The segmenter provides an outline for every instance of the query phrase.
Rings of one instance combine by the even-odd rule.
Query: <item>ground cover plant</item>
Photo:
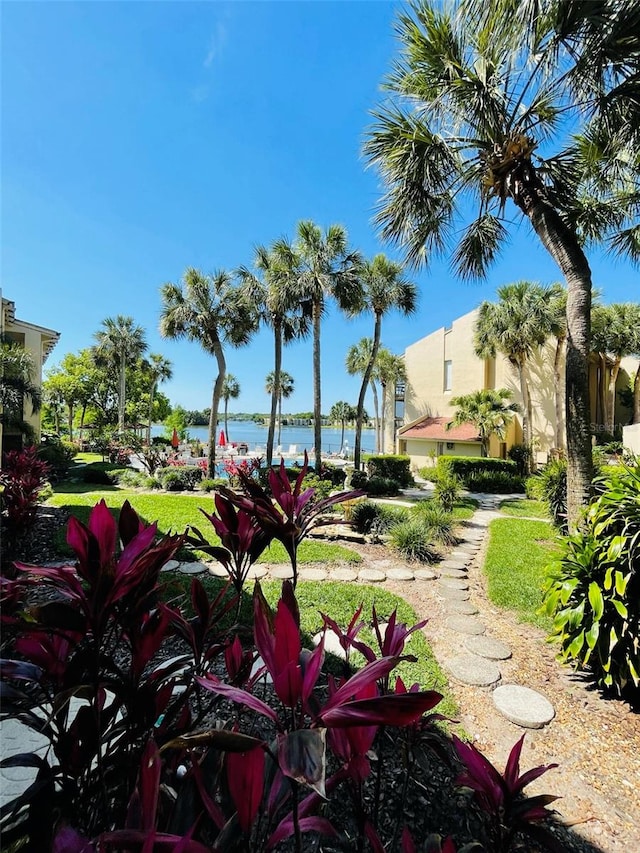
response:
[[[500,607],[514,611],[522,621],[531,623],[548,631],[551,626],[550,617],[538,612],[543,602],[543,588],[546,577],[546,568],[557,552],[556,538],[551,524],[543,521],[533,521],[517,518],[502,518],[492,521],[489,527],[489,540],[483,569],[487,579],[487,589],[490,600]]]
[[[549,568],[545,605],[547,614],[554,619],[551,638],[560,644],[560,658],[576,666],[587,669],[600,687],[630,698],[636,707],[640,706],[640,467],[630,468],[621,467],[614,472],[595,480],[598,494],[589,507],[584,522],[577,532],[563,540],[559,557]]]
[[[273,609],[257,584],[253,594],[253,627],[225,621],[236,602],[226,589],[211,598],[197,578],[190,584],[190,612],[162,600],[158,584],[161,568],[181,544],[182,535],[157,537],[157,527],[143,525],[129,504],[124,504],[117,524],[103,501],[92,510],[87,527],[72,517],[67,538],[75,553],[75,565],[52,567],[19,566],[20,577],[4,587],[3,618],[14,638],[14,658],[2,661],[4,717],[13,716],[49,737],[51,748],[43,755],[23,754],[4,761],[4,765],[35,767],[36,779],[2,814],[3,843],[32,850],[87,851],[134,849],[265,851],[279,849],[286,840],[294,851],[306,850],[306,834],[333,839],[333,849],[361,850],[366,836],[376,850],[394,849],[407,821],[417,838],[429,834],[428,809],[405,816],[403,803],[420,778],[429,783],[428,756],[436,745],[452,765],[455,783],[474,790],[478,807],[468,809],[466,824],[488,850],[509,850],[518,830],[544,838],[545,800],[535,798],[509,809],[510,798],[546,768],[518,776],[518,744],[502,776],[474,749],[436,734],[432,710],[440,704],[441,693],[406,683],[393,673],[422,624],[408,626],[395,611],[385,614],[385,626],[376,611],[372,612],[373,641],[366,642],[362,607],[342,626],[326,613],[323,635],[315,649],[304,649],[300,610],[292,585],[286,582]],[[323,676],[326,631],[335,631],[343,648],[357,650],[367,662],[338,676]],[[33,586],[50,588],[58,597],[30,605],[20,597]],[[389,756],[404,755],[399,776]],[[381,805],[395,794],[396,809],[390,812]],[[560,849],[547,832],[548,849]],[[495,818],[502,814],[496,846]],[[161,654],[168,640],[174,655]]]
[[[21,539],[34,523],[39,497],[46,485],[50,470],[49,464],[38,458],[36,448],[32,447],[19,451],[10,451],[3,456],[0,472],[0,535],[4,541],[3,563],[12,555]]]

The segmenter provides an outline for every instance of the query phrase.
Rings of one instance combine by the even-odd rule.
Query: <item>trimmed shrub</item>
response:
[[[394,525],[408,520],[409,514],[407,508],[396,508],[378,504],[372,501],[365,500],[354,504],[350,512],[350,523],[357,532],[365,534],[374,530],[380,533],[388,532]]]
[[[368,475],[363,471],[353,471],[350,484],[351,489],[365,489],[368,481]]]
[[[392,546],[408,561],[415,561],[425,563],[432,562],[437,556],[431,544],[432,534],[430,528],[419,519],[411,519],[393,526],[389,532],[389,536]]]
[[[228,481],[223,479],[204,478],[200,481],[199,486],[200,490],[208,493],[222,486],[228,486]]]
[[[433,466],[424,466],[418,470],[418,475],[424,480],[431,482],[435,482],[438,475],[438,471],[436,466],[432,465]]]
[[[63,478],[66,474],[72,464],[77,451],[75,447],[71,442],[54,437],[46,437],[38,449],[37,454],[40,459],[48,465],[51,473],[54,478]]]
[[[402,455],[377,455],[368,457],[366,464],[367,471],[370,478],[381,478],[397,481],[399,488],[406,488],[414,485],[414,480],[410,468],[410,457]]]
[[[520,493],[525,491],[524,478],[520,475],[496,471],[495,473],[479,471],[468,475],[465,480],[466,487],[471,491],[503,494],[506,493]]]
[[[86,466],[81,469],[80,475],[83,482],[100,485],[114,485],[119,481],[119,477],[127,470],[111,463],[103,463],[97,462]]]
[[[578,533],[564,539],[562,556],[549,567],[549,579],[546,590],[545,611],[555,617],[551,639],[560,642],[562,659],[581,667],[589,667],[599,686],[612,690],[619,695],[629,695],[636,706],[640,706],[640,466],[633,469],[622,469],[615,478],[600,479],[595,482],[601,493],[589,506],[583,526]]]
[[[164,489],[168,491],[178,491],[182,490],[191,491],[200,483],[203,477],[203,472],[199,467],[191,466],[185,466],[181,467],[173,466],[159,469],[155,472],[155,476],[161,484]]]
[[[396,480],[376,476],[369,478],[363,487],[368,495],[377,496],[394,496],[399,493],[400,488]],[[352,482],[352,488],[357,488],[355,487]]]
[[[126,470],[119,472],[117,476],[117,481],[119,485],[126,486],[132,488],[153,488],[154,479],[144,472],[131,469],[126,469]]]
[[[484,457],[469,457],[441,456],[438,460],[437,469],[442,472],[446,471],[461,478],[467,488],[467,478],[478,473],[502,473],[514,475],[518,473],[518,467],[515,461]]]

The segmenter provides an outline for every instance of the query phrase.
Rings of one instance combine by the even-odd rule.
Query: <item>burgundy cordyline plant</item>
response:
[[[287,476],[283,458],[278,469],[273,468],[267,473],[271,495],[249,476],[239,469],[237,475],[244,495],[223,487],[218,490],[221,496],[254,519],[270,540],[277,539],[283,544],[291,561],[294,589],[297,583],[297,547],[313,528],[326,522],[322,517],[326,510],[337,504],[364,495],[362,491],[356,490],[340,493],[314,502],[315,488],[309,488],[302,492],[302,485],[308,469],[308,457],[305,450],[303,466],[293,486]]]

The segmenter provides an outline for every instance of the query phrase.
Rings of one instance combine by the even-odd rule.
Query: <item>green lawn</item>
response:
[[[548,512],[545,503],[541,501],[524,499],[509,499],[501,502],[499,508],[504,514],[509,516],[548,519]]]
[[[74,464],[89,464],[103,461],[103,457],[101,453],[87,452],[80,452],[75,455],[74,460]]]
[[[380,620],[386,620],[393,610],[397,607],[397,619],[410,627],[420,621],[412,607],[403,599],[378,587],[343,583],[300,581],[297,586],[296,593],[300,611],[302,629],[310,646],[312,636],[321,630],[323,623],[320,613],[326,613],[340,625],[346,627],[357,608],[363,603],[362,619],[367,625],[357,637],[374,647],[373,632],[370,627],[372,607],[374,603]],[[435,710],[449,717],[455,717],[458,711],[457,707],[447,688],[447,679],[438,664],[422,632],[418,631],[413,633],[405,646],[405,653],[416,657],[416,661],[402,661],[394,673],[400,675],[408,687],[417,682],[424,689],[435,689],[445,697]],[[188,577],[175,575],[167,588],[169,598],[179,592],[185,596],[187,601],[191,581]],[[281,581],[260,582],[268,602],[274,606],[281,594]],[[248,584],[243,597],[241,621],[251,621],[251,597],[252,585]],[[202,580],[211,598],[221,590],[222,581],[211,577]],[[356,652],[352,657],[352,663],[360,667],[365,661]],[[337,674],[343,667],[336,659],[330,668]]]
[[[147,523],[158,522],[158,529],[163,533],[173,532],[182,533],[188,525],[195,525],[212,544],[219,541],[210,523],[200,511],[201,507],[209,512],[213,512],[213,499],[211,495],[197,494],[148,494],[108,487],[101,487],[92,491],[72,492],[59,491],[47,501],[48,505],[64,508],[86,524],[90,510],[103,497],[108,507],[118,511],[126,499]],[[332,543],[304,541],[298,551],[298,564],[318,562],[361,562],[361,557],[351,549]],[[274,542],[260,558],[260,562],[287,563],[289,558],[280,542]],[[62,531],[56,543],[57,549],[64,554],[70,553]],[[186,552],[180,556],[188,557]]]
[[[552,621],[549,617],[537,615],[536,611],[542,605],[542,587],[545,576],[545,568],[553,558],[556,549],[554,529],[550,523],[513,518],[495,519],[489,526],[489,542],[483,570],[487,577],[489,598],[498,606],[515,611],[521,620],[537,625],[547,631],[551,628]]]

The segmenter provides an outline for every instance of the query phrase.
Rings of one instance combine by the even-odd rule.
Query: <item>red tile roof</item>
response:
[[[453,419],[444,417],[425,417],[424,419],[403,430],[401,429],[399,435],[402,438],[422,439],[442,441],[460,441],[471,442],[480,441],[477,428],[472,423],[466,423],[447,430],[445,425]]]

